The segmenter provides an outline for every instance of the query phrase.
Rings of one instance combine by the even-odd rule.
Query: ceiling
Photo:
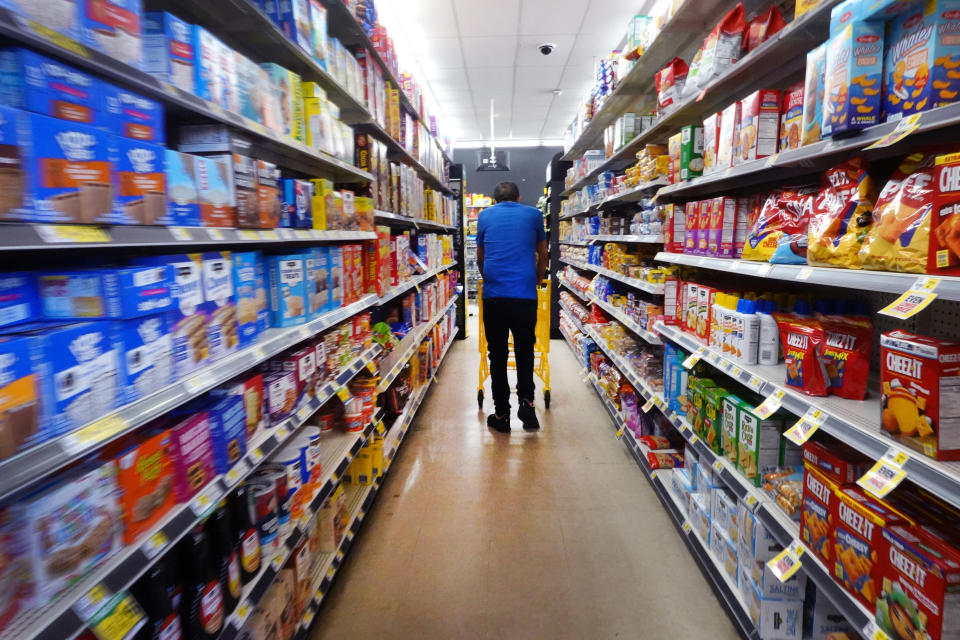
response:
[[[618,45],[632,16],[650,7],[652,0],[419,0],[380,0],[377,4],[382,21],[395,41],[402,67],[410,70],[434,97],[441,113],[443,130],[460,143],[489,139],[490,98],[495,101],[495,135],[498,140],[509,139],[559,141],[593,82],[594,62]],[[541,55],[537,45],[547,42],[557,45],[550,56]]]

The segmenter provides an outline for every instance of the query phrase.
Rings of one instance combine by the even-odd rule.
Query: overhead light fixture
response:
[[[505,171],[509,171],[509,153],[501,151],[497,154],[495,146],[495,124],[494,99],[490,99],[490,136],[489,155],[486,148],[482,149],[479,155],[479,164],[476,170],[478,172]]]

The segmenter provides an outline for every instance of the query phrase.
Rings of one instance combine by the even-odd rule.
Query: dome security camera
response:
[[[552,43],[543,43],[537,46],[542,55],[547,56],[551,54],[554,50],[556,48],[556,44]]]

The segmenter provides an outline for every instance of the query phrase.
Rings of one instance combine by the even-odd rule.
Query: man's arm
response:
[[[538,241],[536,248],[537,270],[538,285],[541,280],[546,278],[548,266],[548,249],[546,240]]]

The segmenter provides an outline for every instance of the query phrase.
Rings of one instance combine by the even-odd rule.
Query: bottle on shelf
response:
[[[229,616],[237,605],[242,594],[242,581],[237,540],[231,520],[226,500],[222,500],[209,520],[210,539],[211,549],[217,569],[223,595],[223,607],[225,616]]]
[[[180,618],[175,611],[171,598],[171,589],[167,572],[161,562],[151,567],[132,589],[132,594],[147,615],[148,621],[134,637],[134,640],[180,640],[184,637],[182,631]]]
[[[772,314],[776,311],[776,303],[772,300],[758,299],[759,306],[757,314],[759,321],[758,365],[777,365],[780,361],[780,339],[778,325]]]
[[[240,566],[243,584],[247,584],[258,574],[261,564],[261,545],[255,517],[253,495],[248,486],[242,485],[230,496],[229,501],[233,515],[236,537],[239,542],[239,548]]]
[[[180,560],[186,577],[181,601],[182,611],[182,620],[186,631],[185,635],[193,640],[215,640],[219,635],[223,627],[225,618],[223,594],[216,565],[210,551],[210,542],[202,524],[192,530],[185,538]]]

